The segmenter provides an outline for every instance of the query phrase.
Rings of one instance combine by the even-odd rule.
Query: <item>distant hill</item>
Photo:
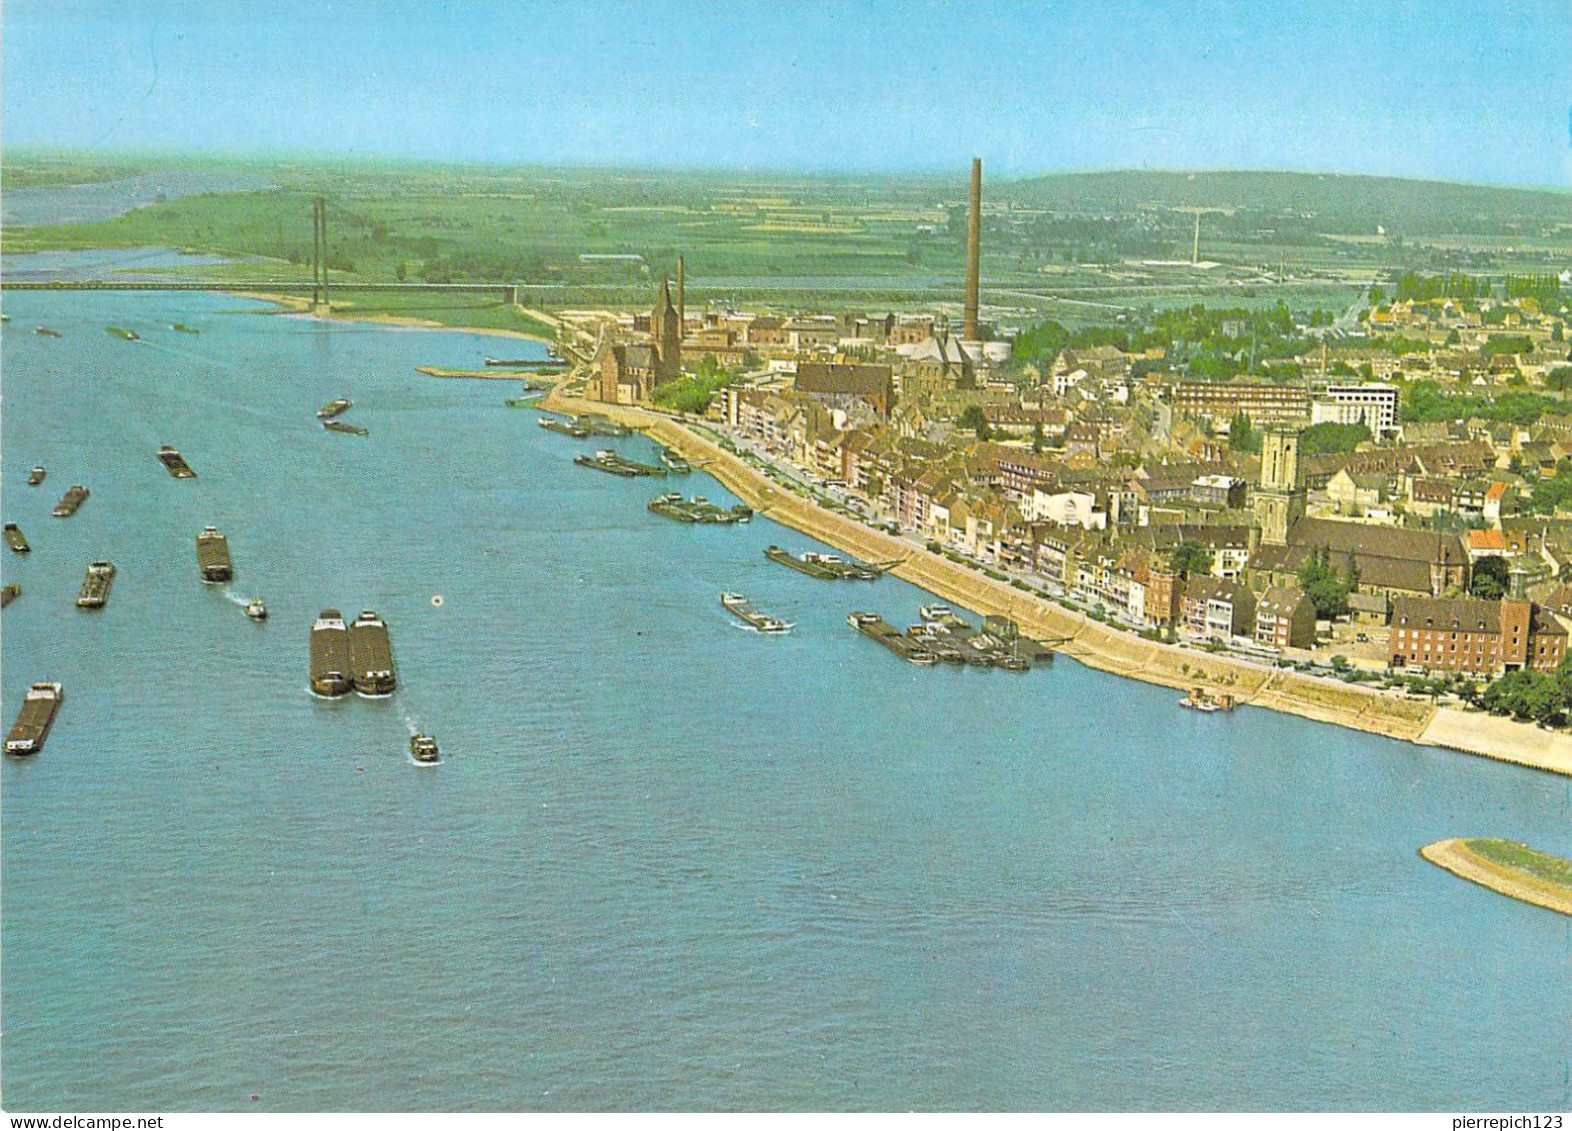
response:
[[[1285,172],[1195,172],[1119,171],[1054,175],[991,185],[988,196],[1036,207],[1075,212],[1128,212],[1146,208],[1207,207],[1238,209],[1271,214],[1314,213],[1318,230],[1340,234],[1374,234],[1377,225],[1402,236],[1520,232],[1535,233],[1560,225],[1572,226],[1572,192],[1482,186],[1397,178]]]

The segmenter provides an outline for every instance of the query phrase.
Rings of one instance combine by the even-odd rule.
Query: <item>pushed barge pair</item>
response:
[[[75,514],[82,504],[90,495],[89,489],[80,485],[72,485],[52,512],[54,517],[61,518],[67,518]]]
[[[723,592],[720,596],[721,604],[731,613],[763,634],[783,634],[795,627],[792,623],[765,613],[753,605],[741,594],[733,592]]]
[[[107,602],[112,584],[116,575],[116,568],[111,561],[94,561],[88,567],[76,604],[80,608],[102,608]]]
[[[608,450],[599,450],[592,456],[577,456],[573,462],[577,465],[592,468],[625,478],[645,477],[649,476],[664,477],[669,473],[665,467],[643,463],[626,458],[616,452]]]
[[[62,684],[55,682],[34,683],[26,694],[22,707],[6,741],[5,753],[20,756],[32,755],[42,749],[63,700]]]
[[[205,583],[214,584],[227,582],[233,579],[233,567],[225,536],[212,526],[208,526],[196,538],[197,557],[202,579]]]
[[[171,446],[165,445],[158,450],[158,457],[172,476],[177,479],[193,479],[197,477],[195,472],[189,465],[180,452]]]
[[[385,623],[374,611],[364,610],[347,629],[341,613],[336,608],[322,611],[312,628],[310,642],[312,692],[323,697],[338,697],[353,689],[364,697],[384,697],[392,694],[396,686],[389,634]]]

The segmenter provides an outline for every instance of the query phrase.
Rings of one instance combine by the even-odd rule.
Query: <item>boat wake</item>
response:
[[[421,733],[420,723],[417,717],[407,710],[402,710],[401,715],[408,729],[410,737],[412,738]]]
[[[227,587],[222,591],[224,597],[232,603],[244,609],[251,603],[251,599],[238,595],[231,589]]]

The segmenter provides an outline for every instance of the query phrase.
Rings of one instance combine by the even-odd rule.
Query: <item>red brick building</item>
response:
[[[1526,600],[1505,599],[1490,601],[1474,598],[1401,598],[1394,599],[1389,652],[1392,667],[1414,666],[1428,669],[1494,675],[1516,670],[1555,671],[1566,657],[1568,633],[1547,610]]]

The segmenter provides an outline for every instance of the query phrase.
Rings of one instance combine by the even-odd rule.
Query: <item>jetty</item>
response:
[[[65,518],[73,516],[90,494],[89,488],[79,485],[72,485],[55,507],[52,513],[54,517]]]
[[[3,586],[0,590],[0,608],[4,608],[21,595],[22,591],[21,586],[15,583],[11,583]]]
[[[196,473],[189,465],[180,452],[171,446],[165,445],[159,449],[157,454],[159,458],[174,479],[196,479]]]
[[[331,698],[346,694],[353,687],[348,631],[340,611],[336,609],[324,609],[312,625],[310,636],[310,686],[313,693],[322,697]]]
[[[348,424],[336,419],[323,420],[324,429],[335,432],[363,436],[369,435],[369,431],[362,427]]]
[[[46,469],[42,466],[35,466],[30,470],[27,481],[27,485],[32,486],[37,486],[43,483],[46,476]]]
[[[593,456],[583,455],[576,457],[573,462],[578,465],[595,469],[624,478],[647,477],[665,477],[667,473],[666,468],[631,460],[611,450],[599,450]]]
[[[763,634],[784,634],[794,627],[792,623],[765,613],[760,610],[741,594],[733,592],[723,592],[720,596],[720,603],[731,613]]]
[[[540,417],[537,421],[540,427],[549,431],[579,439],[589,438],[590,433],[586,430],[571,422],[549,417]]]
[[[213,584],[227,582],[233,579],[233,568],[226,537],[213,526],[207,526],[196,538],[197,557],[202,579],[205,583]]]
[[[88,567],[76,603],[79,608],[97,609],[103,607],[107,602],[112,584],[116,575],[116,567],[110,561],[94,561]]]
[[[35,754],[42,749],[63,701],[63,688],[59,682],[40,682],[32,685],[26,693],[21,709],[7,737],[5,750],[7,754],[22,756]]]
[[[934,665],[938,659],[931,650],[920,641],[900,631],[875,612],[852,612],[848,618],[848,624],[909,662],[920,665]]]
[[[1419,850],[1422,857],[1457,876],[1518,900],[1567,915],[1572,915],[1572,861],[1554,856],[1520,843],[1498,838],[1454,838],[1433,843]]]
[[[373,698],[385,697],[392,694],[396,686],[390,639],[386,624],[374,611],[364,610],[348,629],[350,659],[353,682],[356,692],[364,697]]]
[[[17,553],[22,554],[30,552],[30,546],[17,523],[9,522],[3,525],[4,538],[11,550]]]
[[[848,561],[836,555],[810,552],[794,555],[778,545],[772,545],[765,550],[765,556],[771,560],[811,577],[822,580],[876,580],[883,574],[879,570],[859,562]]]
[[[647,509],[653,513],[679,521],[694,524],[730,525],[750,521],[753,513],[752,509],[742,504],[727,508],[712,503],[703,496],[696,496],[686,499],[679,493],[669,493],[658,496],[647,504]]]

